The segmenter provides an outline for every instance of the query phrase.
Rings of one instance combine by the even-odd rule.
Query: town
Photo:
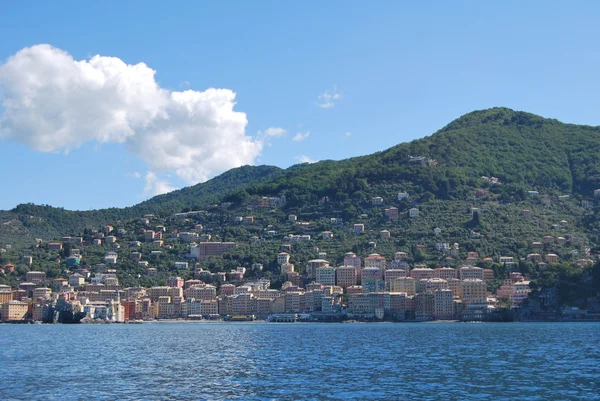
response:
[[[28,268],[14,287],[0,284],[0,319],[5,322],[137,322],[168,319],[244,321],[257,319],[276,322],[311,321],[337,322],[341,321],[516,320],[516,312],[532,291],[531,280],[515,268],[521,263],[515,256],[500,256],[495,259],[474,251],[463,251],[458,243],[441,241],[442,229],[435,227],[432,231],[430,245],[417,244],[412,251],[421,254],[432,252],[439,256],[437,266],[418,262],[414,254],[396,249],[388,258],[376,252],[377,244],[372,235],[366,238],[362,254],[346,249],[337,263],[329,263],[328,253],[316,245],[314,223],[301,221],[295,214],[284,215],[278,227],[293,228],[296,233],[280,235],[274,224],[259,225],[264,237],[251,235],[245,247],[268,247],[274,257],[231,269],[209,268],[210,262],[223,261],[227,254],[242,247],[238,242],[217,240],[224,235],[214,236],[209,232],[218,231],[225,213],[237,227],[253,227],[267,217],[241,216],[225,212],[231,203],[219,205],[220,211],[189,211],[162,218],[149,214],[133,221],[105,226],[78,236],[66,236],[57,241],[39,241],[18,256],[20,266],[34,266],[35,254],[59,268],[52,270],[53,278],[46,272]],[[530,244],[531,251],[523,261],[542,269],[559,262],[559,256],[551,251],[556,246],[579,245],[577,238],[547,235]],[[318,243],[332,243],[339,235],[357,238],[366,233],[365,223],[344,224],[341,217],[325,219],[330,229],[318,231]],[[253,198],[251,210],[277,209],[285,204],[285,196]],[[382,207],[384,220],[393,224],[401,218],[398,207],[385,207],[383,197],[372,197],[372,208]],[[574,308],[563,312],[566,318],[592,318],[596,315]],[[419,208],[405,205],[404,219],[419,220]],[[9,263],[0,267],[0,275],[17,275],[16,264]],[[383,229],[376,234],[380,242],[390,242],[391,230]],[[122,278],[129,283],[145,279],[153,285],[120,286]],[[295,262],[297,252],[314,257],[299,265]],[[473,219],[478,219],[488,206],[471,209]],[[522,209],[518,218],[532,219],[532,210]],[[409,194],[400,191],[396,201],[405,203]],[[594,261],[588,257],[575,261],[582,267]],[[476,241],[480,234],[471,229],[467,236]],[[6,255],[13,251],[8,244],[1,252]],[[552,225],[552,230],[558,230],[563,221]],[[548,197],[542,197],[540,204],[548,203]],[[393,243],[387,245],[386,252],[395,247]],[[538,194],[533,190],[529,195],[536,199]]]

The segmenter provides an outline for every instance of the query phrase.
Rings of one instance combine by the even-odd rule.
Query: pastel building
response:
[[[476,279],[483,280],[483,269],[478,267],[468,266],[463,266],[458,269],[459,274],[459,278],[462,280],[469,279]]]
[[[448,289],[440,289],[433,292],[434,298],[434,310],[433,317],[437,319],[452,319],[455,317],[454,306],[454,300],[452,291]]]
[[[398,208],[394,207],[392,207],[384,209],[384,214],[387,220],[394,221],[398,220],[399,216],[399,213]]]
[[[35,271],[30,271],[26,273],[26,281],[34,283],[38,283],[46,281],[46,274],[45,272]]]
[[[376,253],[373,253],[366,257],[364,263],[365,267],[375,267],[381,270],[385,270],[387,266],[386,259],[382,256]]]
[[[0,319],[3,321],[16,321],[23,320],[26,318],[29,308],[29,303],[16,300],[11,300],[7,302],[0,305]]]
[[[383,275],[382,270],[376,267],[365,267],[361,272],[361,281],[364,293],[383,291],[385,286],[385,282],[383,280]]]
[[[316,269],[323,267],[329,267],[329,263],[327,260],[321,259],[313,259],[315,260],[310,260],[307,262],[306,269],[306,274],[309,279],[315,279],[316,277]]]
[[[462,297],[463,302],[468,306],[476,306],[487,305],[487,293],[486,284],[483,280],[477,279],[466,279],[461,281]]]
[[[341,287],[345,289],[345,288],[356,285],[357,281],[357,277],[356,268],[353,266],[341,266],[336,269],[336,285]]]
[[[410,271],[410,277],[414,278],[416,280],[427,279],[434,278],[434,270],[430,268],[422,267],[418,267],[420,268],[415,268]]]
[[[391,281],[397,278],[402,278],[407,277],[407,271],[403,269],[388,269],[384,271],[384,278],[385,284],[387,289],[391,289]]]
[[[411,277],[400,277],[394,279],[390,281],[390,292],[400,292],[405,293],[409,296],[414,296],[416,293],[416,280]]]
[[[316,277],[316,281],[321,284],[326,285],[336,285],[336,270],[334,267],[326,266],[324,267],[320,267],[315,269]]]
[[[447,279],[452,278],[456,278],[457,276],[456,270],[454,268],[446,267],[441,267],[443,268],[438,268],[434,269],[434,278],[439,278],[447,280]]]

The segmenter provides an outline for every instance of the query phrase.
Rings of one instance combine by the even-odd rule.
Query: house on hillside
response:
[[[408,199],[409,198],[409,194],[406,192],[399,192],[397,196],[398,201],[400,201],[404,199]]]
[[[378,196],[377,197],[373,197],[371,200],[372,205],[376,206],[378,205],[382,205],[384,201],[384,199],[382,197]]]

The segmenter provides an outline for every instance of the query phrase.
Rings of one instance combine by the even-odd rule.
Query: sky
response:
[[[0,210],[29,202],[80,210],[134,205],[154,195],[202,182],[236,166],[268,164],[285,168],[298,163],[359,156],[432,134],[456,118],[473,110],[502,106],[572,123],[600,126],[600,46],[599,2],[587,1],[573,3],[546,1],[465,2],[335,1],[280,2],[259,0],[250,2],[151,1],[61,2],[5,1],[0,6],[0,155],[4,167],[0,188]]]

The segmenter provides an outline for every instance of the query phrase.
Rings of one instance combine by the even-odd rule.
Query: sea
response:
[[[0,400],[357,400],[600,400],[600,323],[383,323],[366,324],[256,323],[200,323],[181,323],[45,325],[0,325]]]

